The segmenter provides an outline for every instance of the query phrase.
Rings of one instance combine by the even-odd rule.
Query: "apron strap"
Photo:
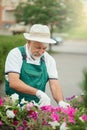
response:
[[[22,56],[22,60],[26,60],[27,55],[26,57],[25,47],[24,46],[21,46],[17,48],[20,50]]]

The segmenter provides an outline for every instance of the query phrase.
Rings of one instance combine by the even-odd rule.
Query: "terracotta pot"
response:
[[[14,130],[16,129],[7,125],[2,125],[1,127],[0,125],[0,130]]]

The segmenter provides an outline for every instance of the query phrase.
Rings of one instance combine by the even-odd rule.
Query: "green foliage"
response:
[[[29,23],[31,24],[40,22],[41,23],[45,23],[45,24],[47,23],[54,22],[56,17],[55,16],[56,12],[57,13],[56,7],[55,9],[57,3],[58,2],[56,2],[52,0],[47,0],[49,1],[45,0],[43,1],[39,0],[35,0],[35,2],[34,0],[32,5],[32,2],[29,2],[25,4],[26,3],[21,3],[17,6],[15,15],[16,15],[17,20],[19,21],[18,19],[20,18],[20,22],[22,19],[24,20],[26,24]]]
[[[84,92],[84,96],[83,97],[85,106],[87,107],[87,70],[85,68],[84,73],[84,78],[82,86]]]
[[[0,36],[0,58],[1,56],[0,61],[0,83],[4,82],[4,73],[5,61],[8,53],[11,49],[20,45],[26,44],[25,43],[22,36],[20,35],[16,35],[14,36]]]
[[[85,111],[84,110],[83,106],[86,107],[87,107],[87,69],[84,69],[83,74],[84,78],[80,85],[83,91],[83,92],[80,96],[76,96],[74,95],[70,98],[66,98],[66,99],[71,105],[72,106],[75,108],[78,108],[76,107],[81,108],[78,110],[83,112]],[[87,114],[87,109],[85,112]],[[82,114],[81,112],[79,113]],[[83,110],[82,111],[82,109],[83,109]]]
[[[62,8],[63,13],[62,11],[63,14],[61,15],[64,15],[63,20],[61,20],[62,22],[62,27],[63,29],[65,25],[67,30],[68,28],[70,31],[70,28],[72,28],[76,26],[77,26],[78,22],[79,20],[80,22],[83,7],[83,5],[80,0],[77,1],[73,0],[63,0],[65,1],[61,0],[59,0],[64,2],[62,2],[63,10]]]
[[[53,28],[56,26],[59,30],[62,30],[64,28],[70,29],[71,25],[73,27],[76,23],[78,19],[81,15],[82,7],[82,2],[81,4],[80,0],[76,1],[70,0],[54,0],[56,1],[52,0],[28,0],[28,2],[26,3],[19,2],[21,3],[17,6],[15,15],[17,20],[17,22],[24,21],[26,25],[27,24],[32,24],[39,23],[46,24],[50,25],[51,29],[51,32],[53,32]]]

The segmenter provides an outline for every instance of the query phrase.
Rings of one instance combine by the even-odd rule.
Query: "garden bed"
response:
[[[19,105],[19,98],[17,94],[12,94],[14,95],[3,97],[5,98],[0,98],[0,130],[37,130],[74,130],[87,130],[87,109],[82,102],[82,97],[72,96],[71,98],[67,98],[67,103],[68,101],[71,105],[71,106],[66,108],[60,107],[55,107],[50,105],[48,106],[39,107],[38,104],[30,102],[28,102],[23,99],[21,101]]]

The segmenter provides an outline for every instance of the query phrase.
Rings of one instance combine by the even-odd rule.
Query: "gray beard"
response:
[[[39,56],[34,56],[31,52],[29,48],[29,51],[30,55],[33,60],[39,60],[43,55],[42,53],[42,55],[38,57]]]

